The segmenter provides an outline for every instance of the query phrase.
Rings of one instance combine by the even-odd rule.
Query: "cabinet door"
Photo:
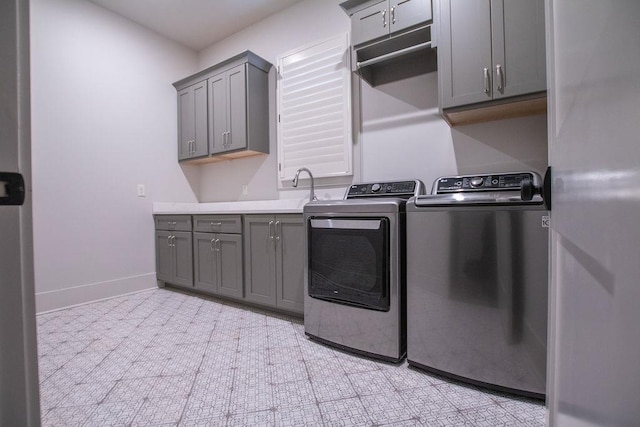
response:
[[[193,286],[193,266],[192,243],[192,232],[173,232],[173,243],[172,252],[174,270],[173,271],[174,275],[173,280],[171,283],[184,286],[191,287]]]
[[[303,313],[304,305],[304,267],[307,254],[305,246],[303,215],[276,216],[277,255],[277,282],[277,307],[299,313]]]
[[[546,91],[545,32],[545,11],[544,0],[491,0],[493,62],[493,99],[542,91]]]
[[[352,44],[357,45],[389,34],[389,15],[388,0],[384,0],[365,9],[355,13],[351,17]]]
[[[179,136],[178,141],[178,159],[181,160],[191,157],[191,143],[194,139],[195,108],[193,88],[190,87],[183,90],[178,93],[178,106],[179,110],[178,115],[178,132]]]
[[[242,236],[238,234],[216,234],[216,241],[218,268],[217,292],[222,295],[238,298],[243,298],[243,265]]]
[[[215,293],[217,289],[218,267],[217,263],[218,257],[215,244],[215,235],[211,233],[201,233],[193,232],[193,239],[194,273],[194,287],[203,290]]]
[[[491,27],[490,0],[443,0],[441,3],[440,38],[438,50],[438,74],[440,82],[441,100],[441,107],[444,108],[492,100],[492,86]]]
[[[390,0],[390,32],[393,33],[427,21],[432,20],[432,15],[431,0]]]
[[[245,63],[232,69],[227,72],[227,78],[228,96],[227,100],[228,106],[228,131],[225,151],[235,150],[247,147],[247,104],[246,81],[246,74]]]
[[[179,135],[178,150],[178,154],[179,160],[208,155],[207,110],[207,82],[204,81],[193,85],[183,90],[178,93],[179,116],[178,131]]]
[[[171,241],[170,237],[173,234],[169,231],[155,231],[156,249],[156,265],[157,279],[162,281],[171,283],[173,278],[172,269],[173,265]]]
[[[208,107],[207,102],[207,81],[203,81],[193,86],[194,110],[194,130],[191,157],[198,157],[205,156],[209,153],[208,144],[208,118],[207,111]]]
[[[209,92],[209,141],[211,154],[225,151],[224,144],[226,142],[228,127],[228,113],[227,94],[226,73],[222,73],[213,77],[208,80]]]
[[[275,282],[276,278],[275,267],[275,221],[273,217],[264,216],[246,215],[244,221],[245,281],[245,300],[271,306],[276,306],[276,287]]]

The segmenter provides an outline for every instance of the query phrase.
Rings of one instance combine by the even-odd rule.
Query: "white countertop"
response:
[[[226,202],[204,203],[185,203],[153,202],[153,214],[254,214],[302,213],[303,207],[308,201],[308,199],[284,199],[280,200],[268,200],[248,201]]]

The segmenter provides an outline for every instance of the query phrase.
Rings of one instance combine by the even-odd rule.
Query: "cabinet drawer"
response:
[[[201,232],[230,233],[242,233],[242,223],[240,215],[197,215],[193,217],[194,221],[194,231]]]
[[[188,231],[192,231],[192,221],[190,215],[156,215],[155,218],[155,228],[158,230],[167,230]]]

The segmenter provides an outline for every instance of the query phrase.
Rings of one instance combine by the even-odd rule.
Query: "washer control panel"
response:
[[[519,190],[522,185],[522,181],[527,178],[534,182],[534,173],[528,172],[520,172],[518,173],[507,173],[480,175],[472,175],[449,177],[442,177],[437,180],[433,189],[433,194],[474,191],[491,191],[514,190]]]
[[[409,198],[418,195],[424,194],[424,187],[421,181],[417,180],[409,180],[405,181],[384,182],[370,183],[366,183],[354,184],[349,187],[344,198],[347,199],[363,197],[384,197]]]

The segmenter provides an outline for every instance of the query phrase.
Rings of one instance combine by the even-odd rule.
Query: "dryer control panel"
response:
[[[347,190],[344,199],[348,199],[364,197],[388,197],[403,198],[407,199],[414,196],[424,194],[424,186],[422,182],[418,180],[408,180],[406,181],[380,182],[374,183],[361,183],[351,185]]]

